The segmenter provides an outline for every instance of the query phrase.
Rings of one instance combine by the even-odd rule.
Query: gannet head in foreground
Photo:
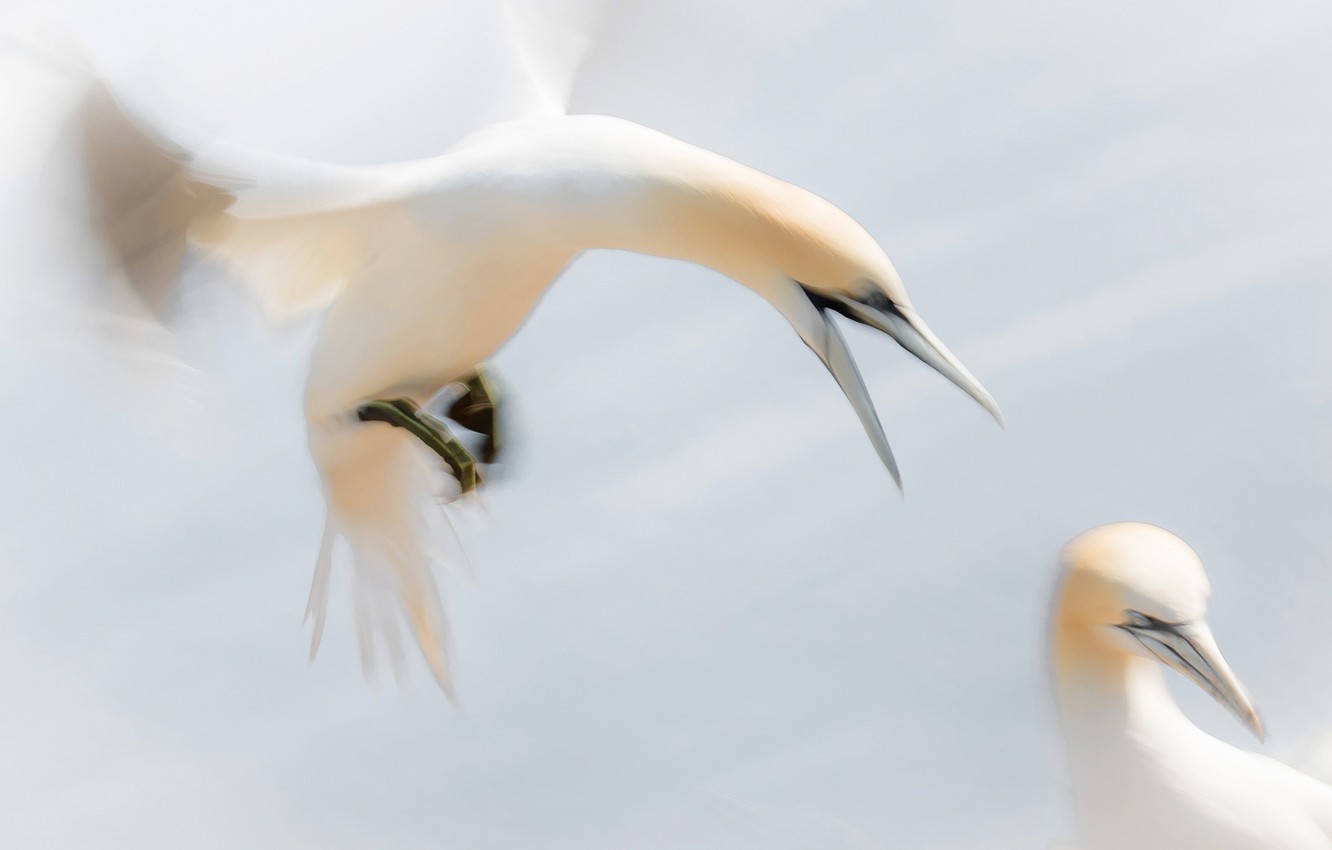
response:
[[[1203,733],[1182,714],[1168,692],[1161,669],[1168,666],[1203,688],[1261,738],[1262,727],[1252,702],[1222,656],[1205,621],[1209,586],[1198,555],[1179,538],[1153,525],[1122,523],[1096,528],[1070,541],[1063,553],[1065,573],[1056,602],[1053,641],[1053,677],[1061,724],[1066,739],[1083,850],[1326,850],[1332,846],[1332,789],[1274,760],[1238,749]]]
[[[713,219],[730,225],[711,229],[687,228],[691,243],[681,245],[675,252],[684,259],[695,259],[728,275],[756,291],[780,311],[828,369],[848,399],[879,456],[900,488],[902,478],[850,350],[835,323],[834,314],[881,332],[971,396],[1002,425],[1004,419],[995,400],[931,330],[915,310],[898,273],[880,245],[849,215],[815,194],[700,150],[698,158],[709,166],[692,168],[685,173],[707,175],[696,191],[699,200],[713,208],[701,220]]]

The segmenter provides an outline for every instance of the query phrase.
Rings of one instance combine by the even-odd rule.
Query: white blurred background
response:
[[[1000,400],[1010,423],[1002,433],[978,407],[880,336],[847,332],[904,469],[906,500],[899,498],[834,383],[776,313],[734,283],[685,264],[602,252],[580,260],[496,361],[510,388],[516,443],[503,475],[462,519],[478,581],[451,590],[462,712],[452,710],[421,669],[407,688],[362,680],[343,584],[320,658],[309,666],[300,619],[322,525],[322,500],[303,440],[300,394],[308,329],[270,336],[255,309],[227,288],[188,288],[183,343],[213,385],[206,433],[145,428],[114,382],[50,323],[50,306],[92,266],[67,240],[78,224],[50,188],[61,185],[51,78],[12,53],[3,57],[0,380],[0,848],[202,848],[1034,848],[1073,837],[1045,673],[1044,638],[1057,546],[1087,526],[1125,518],[1161,523],[1195,545],[1214,579],[1213,624],[1222,648],[1259,703],[1271,734],[1263,752],[1302,762],[1332,719],[1332,348],[1331,7],[1324,3],[850,3],[624,4],[611,16],[573,105],[635,119],[812,189],[844,207],[886,246],[926,318]],[[177,124],[282,153],[357,164],[435,155],[489,114],[511,85],[493,49],[494,9],[419,2],[55,2],[41,13],[76,31],[124,93]],[[1181,682],[1178,698],[1203,728],[1246,747],[1260,746],[1202,693]],[[33,17],[9,2],[8,21]]]

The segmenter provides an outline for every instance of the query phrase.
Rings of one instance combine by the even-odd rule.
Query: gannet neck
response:
[[[1148,731],[1165,733],[1175,725],[1188,722],[1169,693],[1161,666],[1152,660],[1123,650],[1112,644],[1095,630],[1108,627],[1080,622],[1062,612],[1056,621],[1053,645],[1053,683],[1062,725],[1067,735],[1101,741],[1108,735],[1116,737],[1140,734]]]
[[[1199,734],[1173,702],[1159,663],[1116,648],[1093,631],[1098,627],[1078,621],[1059,612],[1052,641],[1052,677],[1059,724],[1069,756],[1069,780],[1083,844],[1091,850],[1124,846],[1124,842],[1142,844],[1138,831],[1143,812],[1151,808],[1150,778],[1145,785],[1144,778],[1158,775],[1172,748],[1186,741],[1194,741]]]
[[[668,174],[648,173],[628,202],[636,207],[638,216],[615,214],[614,226],[586,233],[592,247],[616,248],[693,262],[715,270],[751,288],[763,291],[770,280],[849,283],[857,278],[877,275],[871,259],[856,260],[856,255],[869,258],[880,252],[868,235],[832,204],[808,191],[701,150],[682,149],[681,167]],[[636,220],[649,226],[623,226]]]
[[[844,212],[815,194],[728,159],[628,121],[587,115],[531,119],[495,125],[463,142],[449,154],[448,206],[474,216],[487,207],[501,213],[510,227],[521,220],[525,238],[542,240],[572,255],[595,249],[617,249],[683,260],[707,266],[763,294],[776,281],[843,286],[865,277],[900,288],[898,276],[878,244]],[[901,304],[910,304],[902,290]]]

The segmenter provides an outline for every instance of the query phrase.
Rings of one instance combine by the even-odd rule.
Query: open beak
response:
[[[992,396],[939,339],[912,308],[898,306],[884,298],[861,301],[838,296],[835,300],[838,304],[837,312],[859,323],[876,329],[888,335],[909,352],[959,387],[981,405],[1003,427],[1004,416]]]
[[[885,297],[873,297],[861,301],[840,295],[827,295],[802,286],[806,295],[822,317],[826,332],[823,346],[811,345],[834,377],[852,405],[882,462],[901,490],[900,473],[872,402],[850,351],[831,314],[836,313],[889,335],[905,349],[965,391],[1003,425],[1003,415],[993,398],[937,337],[911,308],[897,307]]]
[[[1223,658],[1208,627],[1203,623],[1168,623],[1146,618],[1141,621],[1137,617],[1133,622],[1118,626],[1136,638],[1163,663],[1183,674],[1206,691],[1216,700],[1231,710],[1261,741],[1264,737],[1262,723],[1248,695]]]
[[[900,472],[876,411],[855,362],[843,337],[827,313],[823,313],[826,331],[824,350],[814,349],[823,361],[847,397],[872,443],[879,457],[901,491],[902,487]]]

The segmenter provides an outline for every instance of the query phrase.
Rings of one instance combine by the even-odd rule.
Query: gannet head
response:
[[[1063,550],[1065,573],[1058,628],[1077,631],[1087,639],[1099,643],[1106,651],[1144,656],[1179,671],[1227,707],[1261,739],[1263,728],[1252,702],[1221,654],[1205,620],[1210,587],[1198,555],[1178,537],[1156,526],[1140,523],[1121,523],[1097,527],[1073,539]]]
[[[900,475],[855,361],[834,321],[835,314],[881,332],[971,396],[1002,425],[1002,413],[991,395],[932,331],[917,312],[896,269],[877,242],[847,214],[826,201],[796,187],[784,184],[742,204],[759,223],[755,239],[729,239],[731,251],[744,253],[743,258],[714,266],[726,270],[735,266],[741,271],[732,275],[763,295],[781,311],[804,341],[822,360],[850,401],[880,457],[900,487]],[[735,233],[722,228],[728,238]]]

